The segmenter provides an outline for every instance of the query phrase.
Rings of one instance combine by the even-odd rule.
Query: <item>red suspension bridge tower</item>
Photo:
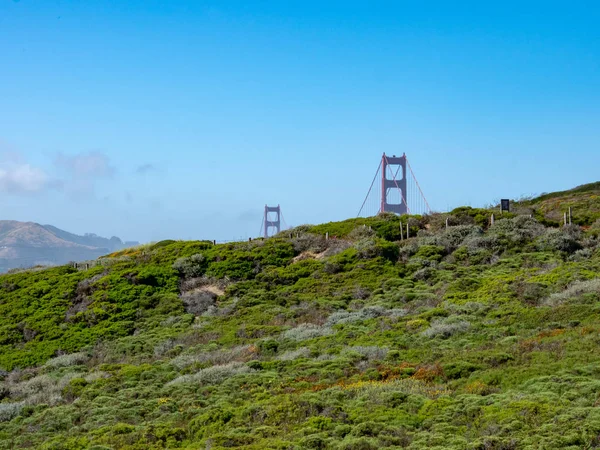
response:
[[[400,215],[407,214],[423,214],[432,212],[414,174],[406,155],[399,156],[393,155],[388,157],[384,152],[368,192],[357,216],[372,216],[379,213],[390,212]]]
[[[405,153],[400,157],[393,156],[388,158],[384,152],[380,166],[382,168],[381,185],[381,201],[380,212],[392,212],[401,215],[408,213],[408,206],[406,200],[407,185],[406,176],[406,166],[407,162]],[[394,174],[394,167],[396,169]],[[391,174],[391,180],[389,177]]]
[[[270,236],[269,231],[274,228],[276,231],[276,233],[279,233],[281,229],[281,210],[279,205],[275,207],[270,207],[265,204],[264,217],[264,237],[267,238]],[[270,213],[274,213],[276,217],[271,217]]]
[[[264,210],[264,214],[263,219],[261,225],[261,230],[259,234],[266,238],[273,236],[281,231],[281,225],[283,221],[284,229],[288,228],[282,213],[280,205],[275,206],[271,206],[265,205]]]

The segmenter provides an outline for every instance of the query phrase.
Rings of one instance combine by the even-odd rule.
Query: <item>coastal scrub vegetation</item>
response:
[[[400,217],[386,214],[288,230],[271,239],[215,245],[206,241],[165,241],[122,251],[105,257],[102,264],[85,271],[66,266],[0,276],[0,448],[81,449],[245,448],[250,449],[503,449],[600,448],[600,225],[595,215],[599,200],[590,198],[592,189],[568,193],[570,201],[579,195],[594,203],[584,221],[567,227],[518,211],[500,216],[490,225],[490,210],[464,207],[445,214]],[[548,194],[530,205],[562,198]]]

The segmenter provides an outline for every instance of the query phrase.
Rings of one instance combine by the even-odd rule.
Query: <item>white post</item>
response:
[[[567,224],[567,214],[565,211],[563,218],[564,226],[568,225]]]
[[[401,240],[405,239],[404,238],[403,231],[403,225],[401,221],[400,220],[400,224]]]
[[[569,207],[568,212],[569,225],[572,225],[572,211],[571,207]]]
[[[327,231],[325,236],[326,240],[330,239],[329,238],[329,234]]]
[[[493,226],[495,221],[495,217],[493,213],[492,213],[490,221],[491,225]]]
[[[445,225],[446,229],[448,228],[449,224],[449,219],[447,216],[445,220]]]
[[[407,219],[407,230],[406,232],[407,236],[407,240],[409,237],[409,224]]]

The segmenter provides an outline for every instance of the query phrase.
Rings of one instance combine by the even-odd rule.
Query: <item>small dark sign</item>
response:
[[[505,211],[509,212],[510,210],[510,203],[509,199],[501,199],[501,211]]]

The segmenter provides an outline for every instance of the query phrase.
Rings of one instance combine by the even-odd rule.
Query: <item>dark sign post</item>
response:
[[[508,213],[510,210],[510,203],[509,199],[501,199],[501,212],[507,211]]]

